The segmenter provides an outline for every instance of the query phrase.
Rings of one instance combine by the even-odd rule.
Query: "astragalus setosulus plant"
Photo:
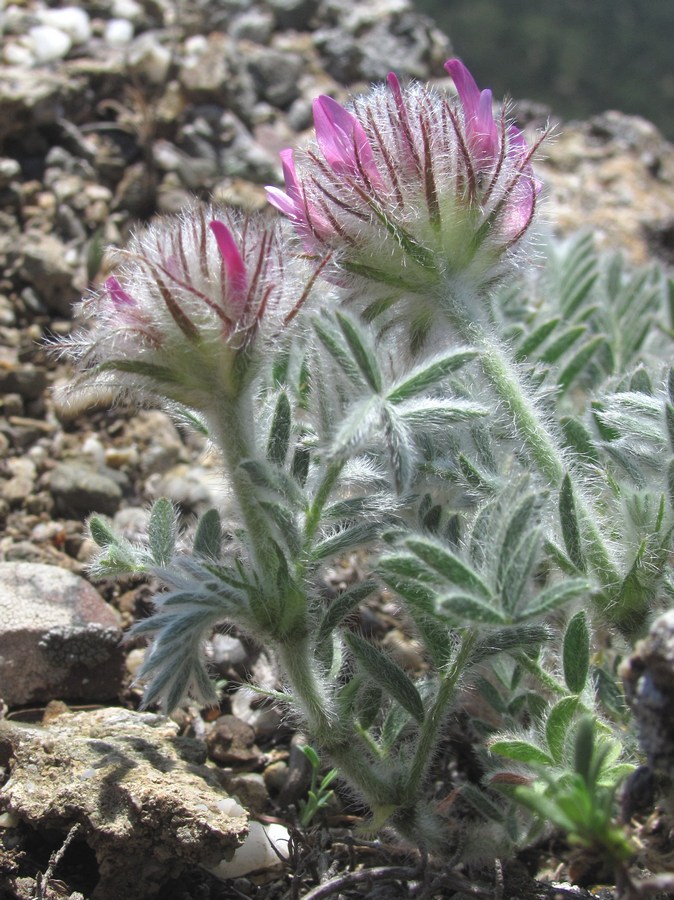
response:
[[[521,845],[535,832],[526,808],[622,859],[631,851],[612,823],[613,788],[630,760],[615,661],[659,607],[670,603],[674,470],[674,380],[662,363],[671,346],[663,282],[657,271],[624,272],[618,257],[602,266],[587,237],[560,249],[538,247],[533,266],[530,236],[539,198],[530,145],[456,59],[446,64],[457,90],[451,97],[418,83],[402,88],[395,76],[344,108],[327,96],[315,100],[316,142],[298,156],[282,153],[286,189],[269,188],[269,200],[286,218],[274,221],[198,206],[135,235],[101,290],[81,304],[86,326],[64,346],[81,370],[74,389],[156,403],[208,434],[221,454],[224,480],[237,515],[224,523],[214,509],[183,534],[172,505],[161,499],[152,509],[147,547],[131,546],[98,517],[89,523],[100,550],[93,575],[148,571],[162,582],[154,614],[134,629],[153,638],[141,675],[147,682],[145,701],[173,709],[188,693],[205,703],[217,701],[202,650],[213,628],[228,622],[264,645],[276,658],[285,688],[277,699],[368,805],[373,829],[390,828],[431,850],[450,846],[460,829],[427,784],[447,724],[466,685],[488,713],[473,720],[485,782],[465,785],[464,795],[491,823],[480,830],[483,854]],[[398,600],[402,622],[423,647],[423,670],[409,673],[355,627],[357,608],[384,587]],[[322,567],[365,547],[372,576],[329,600],[321,589]],[[571,813],[586,797],[592,824],[576,826]]]

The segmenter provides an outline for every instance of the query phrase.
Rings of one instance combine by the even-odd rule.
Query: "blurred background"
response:
[[[644,116],[654,122],[669,139],[674,139],[674,0],[414,0],[418,9],[431,15],[449,35],[455,50],[468,66],[480,86],[491,86],[496,98],[506,95],[550,104],[555,114],[565,118],[584,118],[610,108]]]

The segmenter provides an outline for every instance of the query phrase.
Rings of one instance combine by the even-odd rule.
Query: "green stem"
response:
[[[519,653],[514,657],[518,664],[536,678],[537,678],[542,685],[552,693],[558,696],[568,696],[569,692],[552,676],[548,673],[539,665],[537,661],[532,659],[524,653]]]
[[[566,472],[574,481],[578,477],[567,464],[561,442],[551,424],[546,421],[534,402],[529,397],[530,391],[524,383],[517,368],[510,360],[507,349],[493,336],[470,317],[467,310],[454,300],[449,300],[445,308],[462,338],[478,349],[483,370],[499,398],[505,403],[520,437],[524,442],[539,471],[554,489],[559,489]],[[622,582],[619,570],[597,524],[600,516],[584,498],[582,488],[574,491],[579,519],[582,523],[588,547],[588,556],[604,588],[610,591]]]
[[[341,720],[329,690],[321,680],[312,664],[309,641],[305,639],[285,642],[278,647],[279,662],[289,682],[293,695],[304,713],[307,735],[327,754],[343,776],[360,791],[373,810],[396,806],[391,783],[376,772],[370,758],[366,744],[354,730],[352,724]]]
[[[422,725],[413,760],[406,781],[406,793],[411,803],[418,797],[419,791],[433,760],[434,751],[440,731],[446,720],[447,707],[453,697],[456,686],[464,671],[477,637],[477,631],[471,630],[464,633],[461,645],[449,669],[441,675],[439,687],[433,705],[427,714]]]
[[[506,404],[520,435],[524,440],[540,471],[555,488],[560,486],[565,473],[565,466],[558,446],[547,425],[543,422],[535,406],[528,398],[516,371],[511,365],[502,348],[491,340],[485,333],[473,328],[473,333],[479,345],[483,369],[499,396]]]
[[[255,420],[247,392],[243,391],[234,399],[221,398],[217,410],[210,423],[212,434],[222,453],[227,472],[250,542],[251,551],[257,571],[263,577],[277,572],[278,560],[273,549],[275,544],[269,524],[256,499],[254,487],[247,473],[241,467],[242,462],[253,457],[252,448],[254,444],[253,436],[249,434]]]

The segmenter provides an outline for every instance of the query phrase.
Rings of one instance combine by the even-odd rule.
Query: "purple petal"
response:
[[[285,184],[285,192],[273,186],[269,186],[265,188],[268,200],[274,207],[297,223],[306,222],[306,216],[304,211],[301,191],[294,164],[292,149],[287,149],[280,152]]]
[[[323,95],[314,100],[313,108],[316,138],[324,158],[332,170],[337,174],[361,175],[361,169],[373,185],[381,186],[381,180],[367,135],[357,118],[350,113],[332,98]]]
[[[137,306],[136,301],[121,287],[120,283],[115,276],[110,276],[105,282],[105,287],[114,305],[118,309],[130,306]]]
[[[294,200],[278,187],[272,186],[266,186],[265,191],[268,202],[283,214],[287,216],[292,220],[296,220],[296,205]]]
[[[453,59],[445,62],[445,69],[454,81],[463,110],[465,126],[471,149],[476,155],[478,164],[493,163],[499,155],[499,133],[493,115],[491,90],[487,89],[480,92],[471,74],[460,60]]]
[[[453,80],[456,87],[459,98],[463,108],[466,120],[470,119],[474,119],[478,117],[480,98],[480,92],[472,76],[461,60],[455,58],[447,61],[443,66]]]
[[[227,274],[227,298],[232,305],[236,318],[244,312],[247,299],[248,285],[247,275],[244,261],[231,233],[225,224],[215,219],[208,224],[215,237]]]

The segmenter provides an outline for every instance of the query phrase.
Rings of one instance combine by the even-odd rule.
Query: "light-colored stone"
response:
[[[116,696],[121,688],[123,653],[121,646],[121,630],[114,612],[91,585],[82,578],[59,567],[28,562],[6,562],[0,564],[0,696],[11,706],[60,698],[98,701]]]
[[[145,900],[155,895],[160,885],[189,865],[218,866],[224,858],[239,860],[234,852],[248,833],[246,812],[222,789],[217,773],[204,765],[203,745],[194,740],[177,737],[178,726],[163,717],[116,708],[57,715],[47,727],[23,726],[7,720],[0,722],[0,763],[10,763],[10,777],[0,793],[1,806],[35,828],[57,829],[67,833],[78,822],[84,839],[97,855],[100,879],[95,891],[95,900]]]

